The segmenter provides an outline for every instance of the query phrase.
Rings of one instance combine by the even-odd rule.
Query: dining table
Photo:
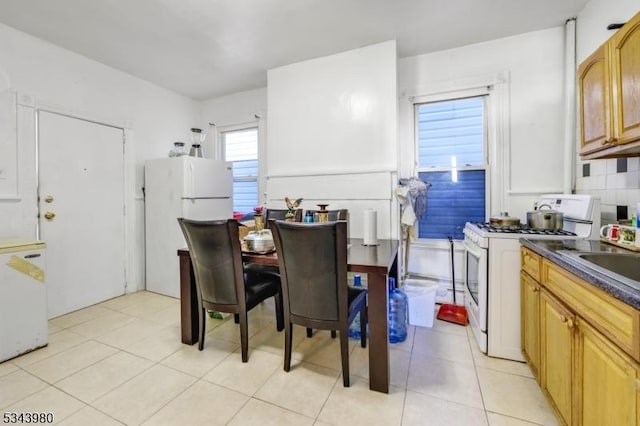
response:
[[[377,245],[364,245],[364,239],[352,238],[348,242],[348,271],[356,273],[367,274],[369,335],[369,372],[370,390],[389,393],[390,371],[388,327],[388,277],[394,277],[397,283],[399,241],[392,239],[378,239]],[[178,249],[180,268],[181,343],[192,345],[198,342],[198,308],[196,294],[195,279],[188,248]],[[277,252],[265,253],[255,253],[243,251],[243,262],[271,266],[278,266]]]

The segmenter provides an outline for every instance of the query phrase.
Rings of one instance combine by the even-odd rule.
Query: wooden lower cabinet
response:
[[[553,406],[564,422],[568,425],[572,424],[572,397],[574,389],[573,380],[574,347],[573,330],[575,318],[569,310],[546,290],[542,289],[540,296],[540,385],[543,391],[549,398]]]
[[[540,336],[539,335],[539,317],[540,284],[525,272],[521,272],[521,340],[523,353],[536,379],[539,383]]]
[[[553,407],[561,423],[568,425],[640,425],[640,365],[637,354],[639,313],[628,305],[618,306],[617,301],[610,300],[611,296],[602,294],[602,303],[592,304],[596,294],[584,294],[579,290],[588,284],[544,258],[539,281],[530,276],[531,268],[523,268],[521,274],[522,350],[544,393]]]
[[[640,393],[638,386],[638,367],[634,361],[593,328],[583,321],[579,321],[576,328],[575,363],[576,394],[575,403],[576,410],[575,417],[575,424],[582,425],[633,425],[638,424],[638,400]]]

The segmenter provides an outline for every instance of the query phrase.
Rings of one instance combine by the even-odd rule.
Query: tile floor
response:
[[[558,424],[526,364],[490,358],[480,353],[467,328],[436,320],[433,328],[410,327],[407,341],[391,346],[391,389],[389,394],[368,391],[367,351],[352,340],[350,389],[342,386],[338,339],[331,339],[327,332],[318,332],[309,340],[301,327],[294,330],[294,361],[290,373],[282,371],[283,334],[275,331],[272,306],[264,304],[251,311],[249,363],[242,364],[239,352],[239,332],[232,320],[208,320],[204,351],[180,343],[179,304],[178,300],[147,292],[139,292],[118,298],[50,320],[49,346],[0,364],[0,408],[2,412],[52,412],[60,425],[312,425],[507,425]]]

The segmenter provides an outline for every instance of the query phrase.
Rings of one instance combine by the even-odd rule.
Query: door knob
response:
[[[44,197],[44,201],[47,203],[50,203],[54,201],[54,198],[50,195],[48,195]]]
[[[50,220],[51,220],[55,217],[55,213],[48,211],[44,214],[45,219]]]

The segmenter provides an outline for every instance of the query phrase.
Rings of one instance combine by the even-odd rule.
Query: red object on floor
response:
[[[439,309],[437,315],[437,319],[441,320],[454,323],[465,326],[468,322],[468,318],[467,311],[465,307],[451,304],[442,304]]]
[[[455,275],[454,258],[454,246],[452,236],[447,236],[450,243],[451,263],[451,277],[453,292],[453,304],[442,304],[439,309],[436,317],[441,320],[450,322],[465,326],[468,322],[468,315],[465,306],[458,306],[456,302]]]

